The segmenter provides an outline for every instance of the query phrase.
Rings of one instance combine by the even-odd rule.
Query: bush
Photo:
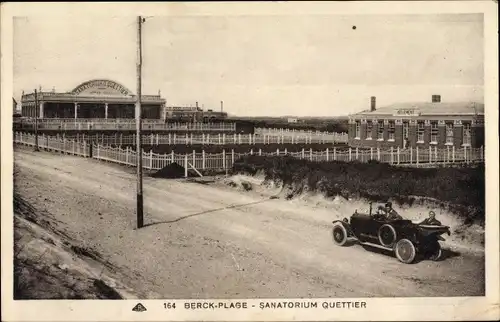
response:
[[[484,221],[485,199],[485,178],[484,165],[472,167],[450,168],[409,168],[397,167],[374,161],[368,163],[352,162],[312,162],[291,157],[280,157],[258,156],[244,156],[236,161],[233,170],[240,173],[255,174],[259,171],[264,171],[267,180],[274,180],[301,190],[300,185],[306,184],[309,189],[320,192],[328,196],[340,195],[346,197],[364,198],[376,202],[394,201],[400,204],[412,205],[415,201],[415,197],[429,198],[448,206],[452,210],[472,220],[479,219]]]

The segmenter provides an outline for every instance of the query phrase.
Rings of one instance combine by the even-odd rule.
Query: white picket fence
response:
[[[46,135],[38,135],[38,147],[42,149],[75,155],[90,157],[90,146],[87,140],[80,140],[66,139],[53,137]],[[19,132],[14,132],[14,143],[19,144],[31,146],[36,146],[36,138],[34,134],[25,133]]]
[[[135,120],[131,119],[79,119],[38,119],[38,128],[45,130],[132,130],[136,129]],[[230,123],[221,122],[213,123],[166,123],[160,120],[142,120],[142,129],[148,131],[160,130],[206,132],[234,132],[236,129],[236,123]],[[35,124],[35,119],[23,119],[13,121],[21,129],[33,129]]]
[[[215,134],[205,133],[200,134],[188,133],[183,134],[177,133],[141,135],[142,144],[153,145],[225,145],[229,144],[240,145],[244,144],[248,145],[263,144],[309,144],[313,143],[334,144],[343,143],[335,141],[334,137],[313,136],[306,133],[297,133],[294,135],[285,135],[281,136],[262,134],[234,134],[219,133]],[[132,145],[136,145],[136,135],[126,135],[116,133],[113,135],[97,134],[87,135],[83,134],[71,135],[62,134],[65,139],[74,139],[78,140],[82,139],[103,145],[111,145],[115,146]]]
[[[294,129],[272,128],[256,128],[255,133],[268,136],[283,137],[288,137],[301,136],[308,137],[312,140],[321,141],[343,143],[348,143],[348,133],[342,133],[330,132],[298,130]]]
[[[430,148],[426,149],[394,149],[386,150],[376,149],[340,148],[327,149],[323,151],[303,150],[299,152],[289,152],[285,149],[274,152],[264,152],[260,149],[244,153],[237,153],[232,150],[209,154],[203,151],[186,154],[179,154],[174,152],[165,154],[156,154],[151,151],[142,153],[144,169],[158,170],[174,162],[184,166],[186,172],[193,167],[199,171],[208,170],[224,170],[232,168],[235,160],[247,155],[290,156],[315,162],[341,161],[350,162],[354,161],[365,162],[373,160],[394,165],[427,166],[431,164],[440,165],[467,163],[484,162],[484,148],[474,149],[464,147],[460,149],[449,148],[445,149]],[[111,147],[98,144],[92,144],[92,152],[90,152],[90,144],[86,141],[81,141],[70,139],[64,139],[43,135],[39,139],[39,148],[79,155],[126,165],[136,166],[137,152],[131,148]],[[33,134],[19,133],[15,132],[14,137],[14,143],[35,146],[35,138]]]

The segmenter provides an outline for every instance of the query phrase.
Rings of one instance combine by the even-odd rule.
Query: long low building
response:
[[[431,102],[409,103],[400,103],[378,108],[376,106],[376,98],[372,96],[370,109],[362,112],[350,115],[348,137],[349,145],[355,147],[398,147],[403,148],[436,146],[440,148],[453,147],[457,148],[466,147],[478,148],[484,145],[484,103],[472,102],[441,102],[440,95],[433,95]]]
[[[54,91],[37,91],[37,100],[35,100],[35,91],[22,95],[21,101],[23,117],[38,117],[42,119],[129,119],[135,118],[135,110],[136,96],[124,86],[112,80],[97,79],[84,82],[69,92],[60,93]],[[159,95],[141,95],[142,119],[167,120],[179,122],[214,122],[221,121],[227,118],[227,113],[223,112],[223,102],[221,102],[221,112],[210,110],[205,111],[197,107],[166,106],[166,100]]]
[[[71,118],[77,119],[102,118],[108,119],[123,118],[134,118],[136,97],[131,91],[124,86],[114,81],[103,79],[97,79],[84,82],[69,92],[60,93],[53,91],[41,91],[37,92],[37,100],[35,100],[35,92],[22,95],[22,116],[45,118],[62,118],[66,119]],[[164,112],[166,100],[157,95],[142,95],[141,101],[143,113],[143,117],[149,119],[164,119]]]

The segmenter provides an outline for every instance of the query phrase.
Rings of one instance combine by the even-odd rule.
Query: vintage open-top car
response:
[[[441,235],[446,233],[450,236],[450,228],[439,223],[430,225],[414,223],[410,220],[398,218],[394,219],[389,218],[384,214],[377,212],[372,213],[372,205],[370,202],[370,212],[366,214],[355,212],[350,219],[337,220],[333,221],[333,239],[336,244],[343,247],[349,239],[354,239],[363,245],[375,247],[387,250],[393,252],[399,261],[408,264],[413,263],[417,256],[431,259],[435,261],[441,258],[442,252],[439,241],[444,239]],[[431,210],[431,215],[435,214]]]

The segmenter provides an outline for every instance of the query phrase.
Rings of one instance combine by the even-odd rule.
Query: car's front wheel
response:
[[[412,263],[414,260],[416,256],[416,249],[414,245],[410,240],[406,239],[401,239],[396,243],[395,248],[395,254],[398,260],[403,263],[408,264]]]
[[[338,223],[335,223],[332,230],[332,234],[333,240],[337,245],[342,246],[346,244],[348,235],[346,229],[343,224],[336,222]]]

